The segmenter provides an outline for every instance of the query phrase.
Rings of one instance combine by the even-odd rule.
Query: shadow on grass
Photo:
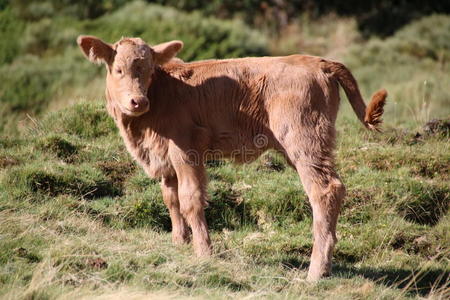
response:
[[[415,295],[426,296],[432,291],[437,291],[448,288],[450,277],[450,271],[442,269],[424,270],[413,270],[390,268],[374,268],[366,267],[356,268],[339,264],[333,266],[333,276],[343,277],[360,276],[386,286],[401,289],[405,289],[405,292],[410,295]]]
[[[404,289],[407,294],[413,296],[426,296],[433,291],[441,291],[450,287],[450,271],[444,269],[422,270],[414,270],[390,268],[380,268],[364,267],[358,268],[342,264],[333,264],[332,277],[349,278],[360,276],[364,278],[386,286],[391,288]],[[309,268],[309,262],[298,259],[291,259],[293,258],[281,262],[284,266],[291,268],[296,268],[306,270]]]

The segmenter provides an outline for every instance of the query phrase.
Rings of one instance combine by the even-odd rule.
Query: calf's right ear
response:
[[[82,35],[77,38],[77,42],[84,55],[88,58],[87,59],[94,63],[103,63],[103,62],[108,64],[112,63],[114,54],[114,50],[110,44],[104,42],[98,38],[93,36],[86,36]]]

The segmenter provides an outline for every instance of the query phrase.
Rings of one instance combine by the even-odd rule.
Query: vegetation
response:
[[[384,36],[392,35],[398,29],[408,23],[421,17],[435,13],[450,13],[450,4],[444,1],[435,0],[423,1],[370,0],[362,1],[336,1],[330,0],[308,1],[289,1],[281,0],[277,1],[251,0],[236,1],[228,0],[191,0],[187,1],[167,0],[146,0],[148,1],[176,7],[185,10],[201,10],[210,15],[213,14],[219,17],[226,18],[240,16],[248,23],[253,25],[267,27],[277,32],[293,20],[298,17],[300,12],[307,14],[310,18],[316,18],[331,13],[343,16],[352,16],[357,20],[359,30],[365,35],[369,36],[374,34]]]
[[[249,28],[243,22],[203,18],[199,12],[185,12],[139,2],[124,4],[120,1],[92,1],[93,12],[79,10],[75,4],[59,14],[52,10],[58,1],[42,1],[43,8],[18,9],[19,1],[9,6],[0,1],[0,34],[3,41],[0,45],[0,240],[0,299],[40,299],[94,297],[136,298],[186,296],[205,298],[354,298],[358,299],[401,298],[448,298],[450,294],[450,214],[450,144],[449,98],[450,16],[434,15],[409,24],[388,38],[362,39],[355,20],[333,16],[314,20],[302,16],[277,38]],[[95,34],[110,42],[124,35],[140,35],[152,44],[176,38],[186,42],[181,57],[187,60],[207,58],[306,52],[340,59],[350,66],[358,80],[366,99],[378,88],[385,87],[390,93],[383,134],[373,134],[362,128],[344,97],[338,121],[337,159],[339,172],[347,187],[347,196],[340,218],[333,276],[314,285],[305,282],[312,242],[310,207],[296,174],[277,153],[269,152],[251,165],[234,165],[228,162],[208,163],[210,205],[206,212],[215,249],[212,259],[196,260],[190,246],[171,246],[169,215],[161,199],[158,181],[149,179],[128,154],[103,104],[104,70],[87,63],[73,43],[79,33]]]
[[[27,113],[39,113],[47,109],[50,102],[57,106],[59,102],[65,102],[74,97],[99,98],[102,94],[103,79],[99,68],[94,68],[80,55],[74,41],[79,34],[90,34],[102,37],[106,41],[113,42],[118,40],[123,36],[139,36],[152,45],[172,39],[181,39],[189,46],[180,54],[180,58],[187,60],[249,56],[259,56],[268,54],[264,35],[249,28],[239,21],[219,21],[212,18],[205,18],[196,13],[189,14],[137,1],[125,5],[122,9],[95,19],[79,21],[70,16],[56,16],[52,19],[44,18],[30,22],[23,26],[20,19],[15,18],[9,9],[2,12],[7,18],[1,19],[0,28],[6,28],[0,34],[0,38],[6,41],[0,53],[0,81],[5,83],[0,86],[0,100],[3,104],[0,110],[0,131],[16,131],[15,123]]]

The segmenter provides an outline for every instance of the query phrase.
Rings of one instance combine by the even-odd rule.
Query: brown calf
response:
[[[344,65],[318,57],[298,55],[283,57],[270,57],[215,60],[186,63],[173,58],[183,45],[181,41],[173,41],[151,47],[139,38],[124,38],[112,45],[91,36],[80,36],[77,42],[89,61],[105,63],[107,68],[106,88],[107,110],[116,122],[128,150],[150,177],[162,177],[161,184],[164,201],[169,210],[172,223],[172,236],[174,244],[188,241],[188,224],[192,230],[195,253],[199,256],[210,256],[211,246],[204,211],[207,197],[204,161],[209,158],[230,157],[239,162],[249,162],[268,149],[274,149],[284,154],[288,163],[297,170],[313,209],[314,242],[308,279],[316,280],[330,273],[332,253],[336,240],[336,224],[345,189],[334,168],[333,152],[335,140],[335,124],[339,103],[338,83],[342,86],[358,118],[369,129],[376,130],[380,122],[387,93],[382,89],[374,95],[368,107],[364,103],[354,77]]]

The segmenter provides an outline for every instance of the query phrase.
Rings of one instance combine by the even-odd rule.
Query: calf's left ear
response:
[[[114,55],[114,50],[110,44],[104,42],[100,39],[96,37],[92,36],[86,36],[82,35],[77,38],[77,42],[84,55],[93,63],[100,63],[104,62],[108,64],[112,63]]]
[[[166,63],[176,56],[177,53],[181,50],[183,46],[183,42],[182,41],[174,40],[176,41],[172,41],[160,44],[157,45],[152,47],[154,51],[155,58],[155,62],[160,65],[162,65]]]

